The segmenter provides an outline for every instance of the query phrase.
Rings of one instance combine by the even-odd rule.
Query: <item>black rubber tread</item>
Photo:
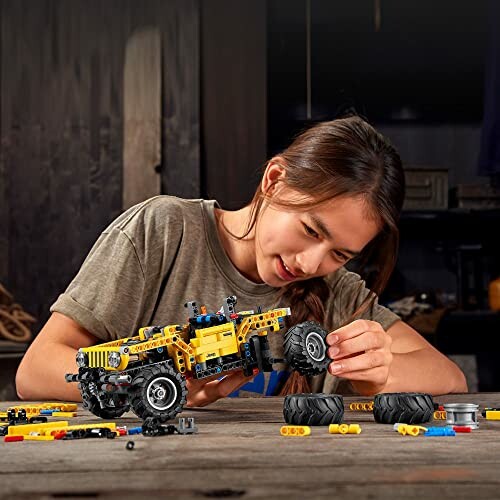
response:
[[[312,376],[320,374],[326,371],[331,359],[325,354],[324,358],[320,361],[314,360],[309,354],[306,344],[307,335],[313,331],[318,333],[324,341],[328,333],[319,323],[312,321],[308,321],[298,324],[288,330],[284,338],[284,353],[287,361],[291,368],[297,371],[302,375],[307,376]],[[327,348],[325,340],[325,349]]]
[[[283,412],[286,423],[296,425],[321,426],[325,426],[330,424],[341,423],[344,415],[344,405],[342,396],[334,394],[323,394],[295,394],[287,395],[284,401]]]
[[[434,410],[433,400],[431,395],[422,393],[383,393],[375,395],[373,411],[374,418],[376,422],[390,424],[398,423],[417,424],[427,422],[431,420]]]
[[[79,387],[83,402],[83,406],[93,414],[104,419],[113,419],[121,417],[122,415],[130,410],[130,406],[127,402],[127,395],[112,395],[110,398],[115,406],[106,406],[105,408],[101,408],[100,404],[96,396],[91,394],[87,382],[80,382]]]
[[[160,422],[164,422],[175,417],[179,413],[181,412],[187,400],[187,390],[185,378],[166,362],[160,363],[140,369],[132,381],[132,387],[130,393],[130,403],[133,411],[139,418],[144,419],[151,417],[158,419]],[[161,376],[168,378],[174,383],[177,389],[177,397],[171,406],[165,410],[158,410],[148,403],[146,391],[149,384],[153,379]]]

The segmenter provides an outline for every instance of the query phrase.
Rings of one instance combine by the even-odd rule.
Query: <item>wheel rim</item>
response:
[[[177,396],[177,388],[173,382],[173,381],[165,377],[159,377],[152,380],[147,387],[147,401],[153,408],[159,411],[163,411],[168,409],[175,403]]]
[[[313,361],[320,362],[324,360],[326,355],[326,346],[324,341],[321,335],[316,332],[310,332],[306,338],[306,349],[309,356]]]

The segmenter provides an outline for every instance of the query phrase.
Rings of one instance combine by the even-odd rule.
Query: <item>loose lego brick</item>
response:
[[[67,412],[57,411],[53,411],[52,414],[53,417],[57,417],[72,418],[77,416],[77,412]]]
[[[427,431],[424,434],[424,436],[431,437],[456,436],[456,432],[452,429],[450,429],[443,427],[429,427]]]
[[[311,428],[308,426],[298,426],[289,425],[285,426],[282,426],[280,430],[281,435],[286,436],[296,436],[301,437],[306,436],[311,434]]]
[[[33,433],[33,432],[44,433],[46,432],[50,434],[50,431],[60,429],[68,426],[68,421],[60,421],[58,422],[53,422],[37,424],[29,424],[23,425],[9,426],[8,433],[9,436],[16,435],[27,435]]]
[[[11,442],[18,441],[22,441],[24,440],[24,436],[22,435],[9,435],[4,437],[4,442]]]
[[[471,433],[472,430],[471,427],[467,426],[453,426],[452,428],[455,432],[460,433]]]
[[[52,441],[54,440],[54,436],[50,435],[25,435],[24,438],[24,440],[40,441]]]
[[[488,420],[500,420],[500,411],[498,410],[488,410],[484,413],[486,413],[485,418]]]
[[[361,433],[361,426],[358,424],[347,424],[343,423],[345,424],[330,424],[329,427],[329,433],[332,434],[357,434]]]
[[[141,434],[142,432],[142,427],[136,427],[128,429],[127,433],[130,435]]]

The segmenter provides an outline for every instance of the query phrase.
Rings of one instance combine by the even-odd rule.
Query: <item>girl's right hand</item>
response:
[[[253,376],[246,377],[241,371],[228,374],[222,378],[218,375],[199,380],[195,379],[187,379],[188,394],[186,407],[202,407],[227,396],[248,382],[252,380]]]

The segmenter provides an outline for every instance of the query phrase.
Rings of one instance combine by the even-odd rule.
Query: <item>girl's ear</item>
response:
[[[284,179],[286,173],[285,169],[282,165],[282,159],[279,157],[275,157],[270,160],[267,165],[262,178],[261,185],[261,190],[264,195],[271,195],[275,191],[278,186],[278,182]]]

